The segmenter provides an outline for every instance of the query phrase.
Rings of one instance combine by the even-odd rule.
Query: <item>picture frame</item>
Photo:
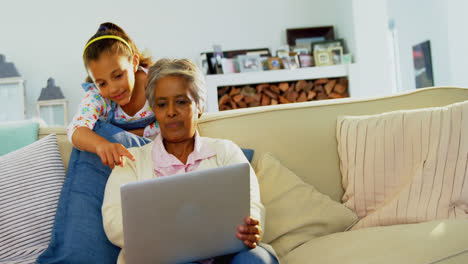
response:
[[[342,63],[345,64],[351,64],[352,62],[352,54],[348,54],[350,53],[346,54],[343,54],[342,59]]]
[[[235,73],[237,73],[238,72],[236,68],[236,59],[230,58],[222,58],[221,62],[222,64],[222,70],[224,74]]]
[[[260,61],[262,65],[262,67],[264,71],[269,70],[268,61],[268,57],[265,57],[261,56],[260,59]]]
[[[341,47],[333,47],[329,49],[331,56],[333,66],[334,65],[338,65],[343,63],[343,48]]]
[[[282,60],[282,64],[284,69],[290,69],[290,65],[289,58],[287,57],[282,57],[281,60]]]
[[[269,56],[268,61],[269,70],[277,70],[282,68],[282,59],[278,57],[270,57]]]
[[[255,49],[248,49],[234,50],[222,51],[223,57],[226,58],[235,58],[239,55],[258,55],[268,57],[272,56],[271,55],[269,48],[257,48]],[[214,52],[209,51],[211,52],[202,52],[201,55],[206,62],[208,70],[207,69],[207,74],[216,74],[216,60],[214,56]]]
[[[288,45],[293,46],[298,46],[305,45],[310,47],[311,43],[330,40],[332,40],[335,38],[333,26],[321,26],[319,27],[297,28],[287,29],[286,31],[287,41]]]
[[[282,59],[284,69],[296,69],[300,67],[299,59],[297,54],[296,54],[289,56],[280,58]]]
[[[280,58],[284,58],[289,56],[289,51],[279,50],[278,50],[276,54],[276,56]]]
[[[206,75],[209,73],[208,60],[206,54],[200,54],[198,61],[200,68],[205,76]]]
[[[315,65],[318,66],[326,66],[333,65],[332,56],[330,50],[317,50],[315,51],[314,52],[314,57]]]
[[[342,39],[338,39],[334,40],[331,40],[327,41],[317,42],[311,44],[311,52],[314,54],[315,51],[323,51],[327,50],[331,48],[338,47],[342,47],[344,50],[344,40]]]
[[[299,64],[301,68],[312,67],[315,65],[314,60],[312,55],[308,54],[298,54]]]
[[[288,52],[289,54],[290,49],[289,45],[283,45],[277,48],[275,54],[273,55],[276,55],[278,57],[283,57],[287,56]]]
[[[241,55],[237,56],[237,60],[239,65],[239,71],[242,72],[252,72],[263,71],[262,61],[261,63],[260,55],[256,54],[254,55]]]
[[[430,87],[434,86],[434,81],[432,63],[430,41],[428,40],[413,46],[412,50],[413,52],[413,59],[415,82],[416,88]]]
[[[213,45],[213,52],[215,73],[218,74],[222,74],[224,73],[222,69],[222,60],[224,59],[224,55],[222,51],[222,49],[220,45]]]
[[[296,47],[292,50],[298,54],[310,54],[310,50],[306,47]]]

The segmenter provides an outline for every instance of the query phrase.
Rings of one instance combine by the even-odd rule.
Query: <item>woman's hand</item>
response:
[[[108,141],[99,143],[96,147],[96,154],[100,157],[103,164],[108,166],[112,169],[114,169],[115,165],[121,165],[123,168],[123,155],[134,161],[135,159],[131,153],[121,144],[117,143],[112,143]]]
[[[249,216],[245,218],[245,225],[242,225],[238,226],[237,238],[243,241],[246,246],[252,249],[256,247],[259,242],[261,238],[262,232],[260,225],[259,220],[254,219]]]

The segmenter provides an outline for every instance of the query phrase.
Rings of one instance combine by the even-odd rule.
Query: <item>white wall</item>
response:
[[[395,26],[398,32],[402,86],[402,90],[410,90],[416,87],[414,75],[412,51],[413,46],[430,39],[434,79],[434,86],[447,86],[453,84],[451,71],[454,65],[451,65],[449,48],[453,45],[456,45],[452,40],[449,46],[449,36],[448,15],[447,0],[414,0],[410,1],[404,0],[387,0],[389,18],[395,20]],[[465,9],[458,6],[453,9],[458,9],[459,16],[453,18],[452,25],[463,19]],[[466,31],[466,27],[457,33]],[[466,49],[466,45],[461,50]],[[460,3],[465,1],[459,0]]]
[[[467,49],[468,45],[468,21],[466,18],[466,10],[468,10],[468,1],[464,0],[447,0],[448,8],[448,35],[450,60],[451,80],[450,86],[468,87],[468,53]]]
[[[386,0],[352,0],[352,4],[353,24],[354,31],[355,59],[357,63],[350,66],[350,76],[351,96],[356,97],[388,95],[392,93],[391,80],[391,67],[389,62],[390,54],[390,49],[388,45],[387,23],[388,23]]]
[[[140,0],[130,1],[115,0],[99,1],[90,0],[74,1],[53,0],[31,1],[24,0],[8,1],[0,0],[1,7],[0,24],[0,52],[6,55],[7,61],[14,62],[20,73],[26,81],[27,109],[27,117],[35,115],[35,103],[40,93],[41,88],[45,87],[49,77],[55,78],[56,84],[62,88],[65,96],[69,101],[70,119],[83,95],[80,85],[86,74],[81,61],[82,49],[88,38],[94,34],[100,22],[111,21],[123,27],[141,50],[148,49],[155,58],[168,57],[186,57],[196,60],[200,52],[212,50],[212,44],[221,44],[223,49],[242,49],[267,47],[273,50],[286,43],[285,30],[289,28],[334,25],[338,37],[343,37],[347,40],[350,50],[355,49],[352,29],[351,0],[259,0],[255,1],[249,0],[226,1],[222,0],[172,1],[155,0],[147,1]]]

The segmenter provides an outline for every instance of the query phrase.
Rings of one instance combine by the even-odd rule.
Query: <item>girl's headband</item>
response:
[[[117,36],[111,35],[105,35],[92,39],[94,40],[89,41],[84,48],[83,55],[84,57],[84,54],[88,46],[93,43],[100,40],[105,39],[115,39],[120,41],[126,45],[130,50],[131,52],[132,50],[132,49],[128,42],[126,41],[122,38]]]

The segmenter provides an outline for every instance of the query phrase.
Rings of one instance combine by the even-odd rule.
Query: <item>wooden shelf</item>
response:
[[[238,73],[228,74],[209,75],[205,76],[208,95],[207,96],[207,103],[206,112],[218,112],[218,107],[217,88],[224,86],[233,86],[250,84],[267,83],[288,81],[305,80],[327,78],[345,77],[349,75],[349,65],[343,64],[344,65],[339,65],[316,67],[300,68],[292,70],[285,69],[281,70],[275,70],[255,72]]]

